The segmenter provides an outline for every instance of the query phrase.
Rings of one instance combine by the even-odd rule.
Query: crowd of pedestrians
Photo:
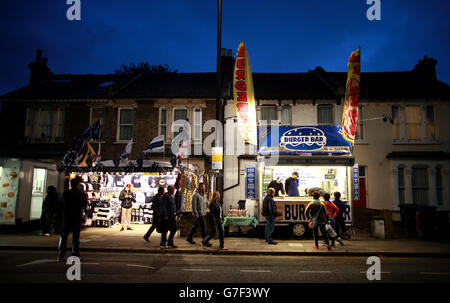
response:
[[[57,261],[64,261],[68,235],[72,232],[72,256],[79,256],[79,241],[84,212],[87,206],[87,197],[80,187],[81,177],[76,177],[70,181],[72,187],[64,192],[62,203],[59,202],[59,198],[55,187],[51,186],[47,187],[47,195],[43,203],[41,221],[42,235],[48,235],[57,223],[57,214],[62,204],[62,225],[58,250]],[[319,249],[319,229],[323,239],[322,243],[329,250],[335,246],[335,242],[345,245],[342,239],[345,233],[345,223],[344,216],[346,204],[340,200],[341,195],[338,191],[334,193],[334,200],[330,202],[330,194],[313,191],[312,200],[307,206],[304,213],[309,221],[308,225],[312,230],[314,242],[313,249]],[[196,244],[194,237],[196,230],[200,228],[202,248],[212,247],[210,241],[219,233],[219,249],[224,250],[224,224],[223,210],[219,192],[214,192],[211,201],[207,200],[204,184],[200,183],[194,193],[192,199],[192,210],[193,224],[186,238],[187,243]],[[160,249],[177,248],[173,240],[178,229],[178,212],[175,200],[175,186],[167,186],[167,193],[165,188],[160,186],[152,201],[153,217],[152,224],[144,236],[144,240],[148,242],[153,231],[160,233]],[[278,244],[272,238],[277,217],[282,215],[277,209],[274,197],[284,188],[280,186],[276,188],[269,187],[262,204],[261,214],[265,219],[265,240],[267,244],[272,245]],[[130,222],[130,212],[135,195],[131,189],[131,185],[127,184],[120,194],[120,198],[122,210],[121,215],[122,230],[132,230]],[[210,231],[208,234],[206,221],[208,210]],[[281,182],[273,182],[275,186]],[[323,201],[319,200],[322,195]]]

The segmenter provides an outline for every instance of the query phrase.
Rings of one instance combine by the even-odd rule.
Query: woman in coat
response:
[[[59,203],[59,199],[58,195],[54,186],[48,186],[47,191],[47,195],[44,200],[42,206],[42,211],[40,220],[42,231],[41,235],[50,236],[51,229],[54,221]]]
[[[209,246],[209,240],[213,238],[216,234],[216,229],[220,230],[219,231],[219,249],[225,250],[224,245],[224,238],[223,217],[223,213],[222,208],[220,204],[220,193],[216,191],[213,195],[212,199],[209,205],[210,215],[211,230],[210,234],[205,237],[202,241],[202,245],[205,249],[205,247]]]
[[[308,204],[307,208],[305,209],[305,213],[308,219],[316,219],[316,223],[313,229],[313,235],[315,244],[314,249],[319,249],[318,242],[318,230],[320,227],[320,230],[325,239],[326,246],[328,250],[331,250],[325,225],[327,223],[328,219],[325,205],[319,200],[320,194],[319,192],[314,192],[312,195],[314,200]]]

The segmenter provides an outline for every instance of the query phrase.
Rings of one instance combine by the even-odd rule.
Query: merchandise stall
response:
[[[160,186],[166,188],[170,185],[175,186],[177,207],[180,213],[190,212],[192,204],[192,195],[199,182],[206,184],[209,197],[213,196],[210,188],[214,188],[214,178],[207,174],[199,175],[193,165],[173,168],[169,163],[161,162],[139,168],[131,166],[125,167],[102,166],[88,168],[70,167],[67,181],[79,175],[82,179],[81,187],[88,197],[88,205],[84,226],[105,227],[111,227],[120,222],[121,208],[120,193],[127,184],[131,184],[131,190],[135,193],[136,199],[132,206],[131,224],[151,224],[153,217],[152,201]]]
[[[350,156],[351,148],[347,141],[343,140],[340,131],[340,126],[318,127],[294,126],[292,127],[272,127],[268,129],[259,146],[258,162],[256,166],[256,198],[258,210],[256,214],[260,224],[265,225],[265,218],[261,214],[263,200],[267,192],[269,183],[280,178],[284,188],[287,178],[290,178],[293,172],[298,172],[298,196],[288,196],[287,193],[274,198],[277,206],[277,211],[282,215],[277,217],[276,224],[290,226],[292,233],[299,237],[305,235],[308,221],[305,214],[306,206],[312,201],[311,192],[313,188],[330,194],[333,200],[333,193],[337,191],[341,193],[341,199],[346,205],[346,211],[344,215],[347,225],[351,225],[352,219],[351,209],[353,192],[352,183],[352,169],[354,165],[354,158]]]

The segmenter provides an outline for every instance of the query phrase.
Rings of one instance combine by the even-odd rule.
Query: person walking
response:
[[[325,239],[326,246],[328,250],[331,250],[325,225],[328,220],[327,216],[326,211],[325,205],[319,200],[320,194],[319,192],[315,192],[311,195],[313,196],[313,201],[309,203],[305,210],[305,214],[308,219],[313,220],[313,236],[315,245],[314,245],[313,249],[319,249],[318,240],[318,233],[319,227],[322,234]]]
[[[120,231],[124,231],[126,227],[127,229],[128,230],[133,230],[131,227],[131,222],[132,204],[134,200],[135,202],[135,195],[131,190],[131,184],[127,184],[126,186],[121,192],[119,196],[119,200],[121,201],[122,212],[121,213],[121,221],[122,227]]]
[[[206,196],[204,193],[204,184],[200,182],[198,188],[192,198],[192,214],[194,217],[194,223],[186,239],[186,241],[192,244],[195,244],[195,241],[193,241],[193,237],[198,226],[200,226],[201,234],[203,240],[206,236],[206,224],[205,217],[207,213],[208,207],[208,201]],[[209,244],[205,246],[212,246]]]
[[[329,223],[334,230],[336,230],[336,223],[335,218],[337,217],[339,213],[339,209],[335,204],[330,201],[330,194],[326,192],[323,196],[324,200],[324,204],[326,209],[327,215],[329,219]],[[333,238],[330,234],[329,237],[331,240],[331,247],[335,247],[335,241],[337,241],[342,245],[344,245],[343,241],[342,241],[338,235],[334,237]],[[327,243],[322,243],[325,244]]]
[[[275,245],[278,243],[274,241],[273,242],[272,235],[273,234],[275,227],[275,223],[277,215],[277,210],[275,202],[273,198],[275,193],[275,189],[273,188],[268,188],[266,197],[264,198],[263,203],[263,216],[265,216],[266,220],[265,235],[265,239],[268,244]]]
[[[78,176],[70,181],[71,189],[65,191],[63,195],[63,219],[62,230],[58,247],[58,251],[57,262],[63,262],[64,260],[66,251],[67,239],[70,232],[72,232],[72,256],[80,257],[79,250],[80,241],[79,241],[81,229],[83,215],[88,203],[86,194],[80,189],[80,177]]]
[[[298,172],[294,171],[291,176],[292,177],[287,178],[285,182],[285,190],[289,197],[299,197],[299,189],[298,191],[299,183],[298,176],[299,176]]]
[[[40,235],[49,236],[54,223],[57,210],[59,203],[59,199],[58,195],[54,186],[48,186],[47,191],[47,195],[43,202],[41,216],[40,220],[42,232]]]
[[[158,228],[161,218],[161,209],[162,199],[164,195],[164,191],[165,191],[164,187],[160,186],[158,189],[158,193],[154,197],[152,201],[152,207],[153,213],[152,224],[145,235],[143,237],[145,241],[149,242],[149,238],[153,231]]]
[[[342,201],[340,200],[341,196],[341,192],[334,192],[334,199],[333,203],[338,207],[339,211],[339,212],[335,219],[336,223],[336,231],[338,235],[341,239],[344,239],[346,235],[345,228],[345,220],[344,215],[346,211],[346,204]]]
[[[203,248],[210,246],[209,242],[216,234],[217,228],[219,232],[219,249],[225,250],[224,245],[224,237],[223,216],[223,212],[222,207],[220,203],[220,193],[216,191],[213,195],[212,199],[209,205],[210,215],[211,230],[210,234],[203,238],[202,242]]]
[[[176,232],[178,227],[176,222],[177,212],[174,194],[175,190],[174,185],[169,185],[167,188],[168,192],[163,196],[161,203],[161,235],[160,248],[167,248],[171,247],[173,248],[177,248],[173,241]],[[167,232],[170,231],[169,237],[167,240]]]

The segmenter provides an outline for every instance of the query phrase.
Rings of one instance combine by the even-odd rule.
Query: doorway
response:
[[[38,168],[34,168],[33,173],[32,196],[31,200],[30,215],[30,220],[40,219],[42,210],[42,205],[45,197],[46,191],[47,169]]]

